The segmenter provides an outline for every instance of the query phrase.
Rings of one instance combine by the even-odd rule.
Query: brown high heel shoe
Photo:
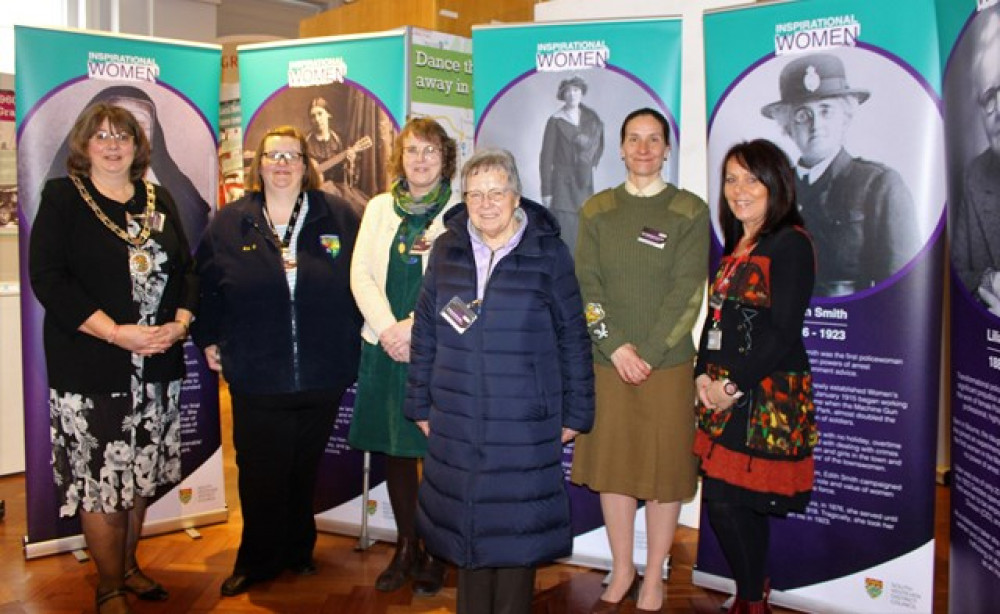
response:
[[[642,580],[636,568],[632,582],[620,601],[616,602],[607,601],[599,597],[590,610],[590,614],[616,614],[619,610],[626,599],[637,600]]]

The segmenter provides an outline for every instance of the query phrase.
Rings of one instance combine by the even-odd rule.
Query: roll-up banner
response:
[[[216,207],[217,187],[216,137],[218,121],[220,54],[219,46],[78,31],[20,27],[15,27],[18,173],[20,192],[20,259],[26,455],[27,536],[25,553],[28,558],[83,547],[78,518],[60,518],[50,459],[48,384],[42,345],[43,310],[28,284],[29,237],[44,183],[51,178],[66,175],[67,136],[78,115],[88,106],[100,100],[128,108],[147,129],[152,151],[148,179],[167,188],[178,205],[185,231],[193,248]],[[181,397],[182,481],[157,497],[148,509],[145,530],[149,534],[226,520],[216,377],[204,365],[196,348],[189,341],[185,347],[187,370]]]
[[[323,179],[323,189],[346,199],[360,216],[370,197],[387,190],[393,178],[385,174],[394,139],[409,115],[434,117],[458,142],[460,153],[471,150],[471,56],[468,39],[409,27],[380,33],[299,40],[292,42],[239,46],[239,60],[245,160],[250,161],[263,133],[277,125],[294,125],[306,135],[311,157],[318,163]],[[381,456],[373,453],[369,481],[372,490],[363,502],[364,453],[349,446],[347,439],[354,408],[354,387],[343,398],[335,426],[320,466],[314,506],[319,530],[358,536],[365,517],[368,535],[376,539],[395,540],[395,523],[383,476]]]
[[[575,248],[578,210],[592,193],[621,184],[627,175],[618,153],[621,122],[630,111],[649,106],[662,112],[670,122],[672,143],[679,142],[681,47],[681,22],[680,18],[473,27],[473,36],[476,148],[501,147],[512,152],[518,163],[524,196],[547,205],[558,218],[566,244]],[[571,500],[574,552],[567,562],[610,569],[610,556],[598,494],[568,482],[574,446],[564,447],[564,471]],[[582,92],[578,127],[558,119],[567,85],[574,84]],[[644,512],[640,509],[637,519],[634,558],[639,566],[646,562]],[[664,178],[673,184],[677,182],[678,155],[671,155],[665,164]],[[696,524],[698,517],[694,501],[682,513],[682,523]],[[651,42],[655,40],[655,61],[650,61]]]
[[[769,568],[776,603],[807,610],[857,612],[930,612],[932,604],[934,488],[946,191],[936,14],[933,0],[916,0],[902,4],[886,0],[813,0],[718,12],[705,15],[706,95],[709,116],[708,155],[710,205],[718,213],[722,159],[734,142],[763,137],[778,143],[797,167],[797,199],[817,252],[817,285],[802,331],[814,372],[814,393],[820,432],[813,497],[807,511],[772,523]],[[711,531],[701,531],[695,584],[731,591],[730,573]],[[721,253],[721,235],[716,225],[713,261]]]
[[[941,0],[937,2],[944,83],[944,115],[948,165],[949,229],[951,264],[951,395],[952,407],[950,572],[949,611],[967,613],[992,612],[1000,600],[1000,468],[1000,107],[1000,5],[994,0]]]

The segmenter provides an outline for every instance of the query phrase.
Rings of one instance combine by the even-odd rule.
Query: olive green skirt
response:
[[[613,366],[595,365],[596,405],[595,425],[591,432],[576,439],[571,478],[572,482],[587,486],[596,491],[628,495],[638,499],[668,502],[689,499],[695,495],[697,482],[697,459],[691,451],[695,432],[693,366],[690,362],[654,371],[641,386],[633,386],[622,381]]]

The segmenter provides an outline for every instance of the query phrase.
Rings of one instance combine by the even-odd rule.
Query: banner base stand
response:
[[[317,531],[342,535],[350,537],[359,537],[361,527],[355,522],[333,520],[317,517],[316,520]],[[393,529],[374,527],[369,525],[367,532],[367,540],[368,544],[366,548],[379,541],[390,543],[395,543],[397,539],[397,532]]]
[[[194,515],[154,522],[145,522],[142,533],[143,538],[170,532],[190,529],[194,527],[225,522],[228,520],[228,509],[224,508],[220,510],[207,512]],[[25,560],[72,551],[77,558],[82,562],[87,558],[81,559],[75,551],[85,551],[86,545],[83,535],[75,535],[51,540],[29,543],[26,535],[23,539]]]
[[[848,614],[851,610],[832,608],[829,602],[825,602],[814,599],[805,598],[796,594],[771,589],[769,603],[790,609],[806,612],[824,612],[832,614]],[[692,573],[692,585],[731,595],[724,604],[723,608],[728,607],[733,599],[736,591],[735,582],[729,578],[704,572],[694,569]]]
[[[611,559],[606,557],[589,555],[580,555],[574,554],[569,557],[558,560],[559,563],[589,568],[595,570],[605,571],[609,572],[602,581],[602,585],[607,585],[610,581],[612,565]],[[663,581],[669,580],[670,572],[671,555],[669,553],[664,561],[662,575]],[[645,564],[634,561],[636,571],[641,575],[645,575]]]

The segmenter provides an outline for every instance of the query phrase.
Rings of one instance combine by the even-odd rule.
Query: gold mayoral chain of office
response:
[[[126,230],[120,227],[101,210],[78,176],[74,175],[69,176],[85,202],[102,224],[118,237],[133,247],[140,248],[145,244],[151,233],[151,221],[154,217],[155,209],[155,190],[153,184],[147,181],[143,180],[146,192],[146,202],[145,213],[142,217],[142,228],[136,237],[131,237]],[[153,265],[150,256],[145,250],[138,249],[129,254],[129,266],[131,271],[138,274],[147,274]]]

